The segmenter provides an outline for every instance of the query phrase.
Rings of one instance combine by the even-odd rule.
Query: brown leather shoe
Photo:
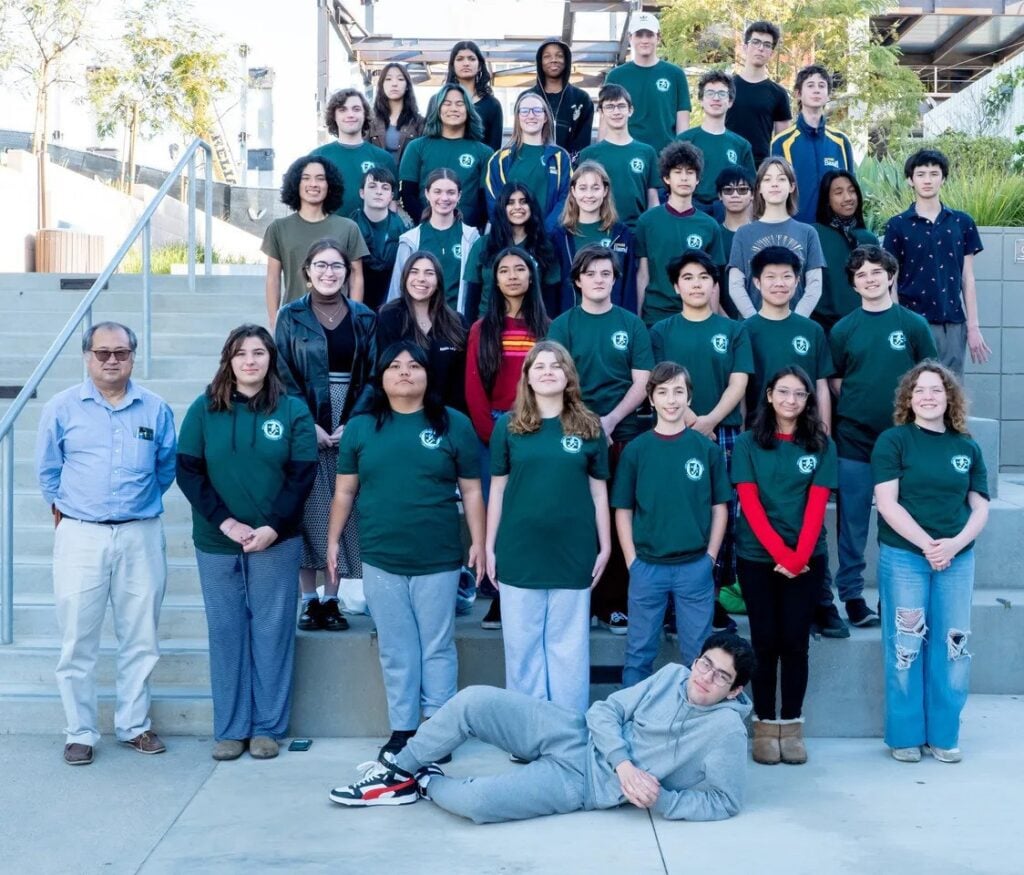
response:
[[[66,763],[73,766],[86,765],[90,764],[93,759],[93,747],[88,745],[77,743],[70,743],[65,745],[64,752],[64,759]]]
[[[130,746],[140,753],[148,755],[160,754],[166,751],[166,747],[157,734],[151,731],[147,731],[124,743]]]

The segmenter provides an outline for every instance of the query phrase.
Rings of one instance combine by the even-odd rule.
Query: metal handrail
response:
[[[188,290],[194,292],[196,287],[196,155],[201,150],[206,154],[204,203],[205,213],[204,272],[208,277],[212,272],[213,151],[210,144],[198,138],[189,145],[104,269],[87,292],[0,421],[0,491],[2,495],[2,522],[0,528],[0,589],[2,596],[0,614],[0,644],[13,644],[14,541],[13,537],[14,495],[14,427],[17,419],[73,334],[83,322],[86,330],[91,326],[93,304],[138,237],[142,236],[142,305],[143,309],[142,344],[142,378],[149,379],[152,356],[151,267],[151,221],[157,209],[187,167],[188,171],[188,230],[187,234]]]

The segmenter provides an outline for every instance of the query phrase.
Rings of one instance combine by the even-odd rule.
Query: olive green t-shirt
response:
[[[493,265],[485,263],[484,255],[489,234],[484,234],[474,243],[466,263],[465,276],[466,283],[479,283],[482,288],[478,313],[466,315],[472,320],[483,317],[487,310],[491,296],[494,292]],[[553,257],[550,264],[546,266],[540,276],[542,285],[553,285],[561,282],[561,271],[558,259]]]
[[[848,281],[845,267],[853,248],[839,231],[829,226],[816,223],[814,227],[818,233],[825,264],[822,274],[822,294],[814,309],[815,314],[833,319],[838,319],[859,308],[861,299]],[[868,244],[879,245],[879,239],[867,229],[855,228],[852,234],[858,245]]]
[[[514,160],[507,169],[506,176],[506,183],[519,182],[525,185],[535,198],[543,215],[547,202],[550,171],[544,160],[544,146],[523,144],[518,149]]]
[[[423,137],[411,140],[402,155],[399,180],[418,183],[424,202],[427,177],[436,169],[447,168],[455,172],[461,182],[461,192],[458,206],[464,222],[469,225],[479,226],[487,219],[483,207],[482,187],[488,160],[493,150],[483,142],[463,138]]]
[[[356,210],[361,208],[362,204],[359,194],[363,176],[370,169],[375,167],[386,168],[398,179],[398,168],[392,156],[377,146],[365,141],[355,146],[344,145],[334,140],[313,150],[312,154],[326,158],[334,165],[341,175],[344,184],[343,201],[336,213],[347,218]]]
[[[966,524],[971,512],[967,494],[972,491],[989,498],[986,466],[979,446],[969,435],[947,430],[941,433],[923,429],[912,423],[887,429],[879,436],[871,456],[872,471],[875,484],[898,480],[898,502],[930,537],[938,539],[955,537]],[[895,531],[879,513],[878,518],[878,539],[880,543],[922,555],[922,551]],[[973,548],[973,541],[960,552]]]
[[[628,144],[621,145],[604,141],[587,147],[580,152],[578,163],[589,160],[601,164],[610,178],[612,194],[619,219],[632,230],[641,214],[647,209],[647,195],[649,188],[658,189],[663,186],[658,174],[658,156],[654,149],[645,143],[635,139]]]
[[[369,253],[366,243],[354,221],[336,214],[331,215],[318,222],[309,222],[296,213],[275,220],[267,227],[261,247],[263,253],[281,263],[283,285],[281,299],[281,306],[301,297],[307,292],[306,279],[302,271],[302,265],[312,244],[324,238],[333,238],[341,244],[343,253],[352,261],[366,257]]]
[[[774,374],[783,367],[797,365],[806,371],[813,384],[818,380],[832,377],[834,370],[827,341],[823,329],[814,321],[795,313],[791,313],[784,320],[770,320],[758,313],[743,322],[749,335],[755,371],[749,378],[746,393],[747,422],[752,421],[753,415],[763,398],[763,388]]]
[[[458,478],[475,479],[480,477],[478,441],[468,417],[450,408],[448,433],[438,437],[422,411],[408,414],[393,413],[378,432],[374,415],[352,417],[345,429],[340,443],[337,473],[359,476],[358,510],[361,558],[368,564],[398,575],[426,575],[460,568],[463,554],[456,490]]]
[[[694,384],[690,407],[699,417],[708,414],[719,402],[732,373],[752,374],[754,370],[750,341],[745,325],[715,314],[702,321],[690,321],[679,313],[658,322],[650,331],[655,362],[672,361],[687,368]],[[742,421],[738,404],[719,424],[739,427]]]
[[[499,583],[532,589],[587,589],[591,584],[591,574],[598,550],[595,508],[589,486],[589,478],[609,479],[607,444],[604,434],[589,440],[563,433],[560,418],[543,419],[539,431],[523,435],[509,433],[507,413],[497,421],[490,442],[492,476],[507,476],[495,549]]]
[[[584,403],[600,417],[610,413],[622,400],[631,387],[633,370],[652,370],[654,362],[649,333],[639,317],[614,304],[608,312],[596,315],[588,313],[579,305],[557,317],[550,326],[547,339],[559,342],[569,350],[578,371]],[[641,432],[642,428],[635,411],[619,422],[612,436],[615,441],[628,441]]]
[[[717,200],[716,180],[721,171],[736,166],[741,166],[749,170],[753,178],[756,173],[750,144],[745,138],[727,129],[722,134],[713,134],[698,126],[689,129],[679,134],[677,140],[691,143],[701,150],[704,161],[704,165],[700,180],[694,194],[694,199],[704,204],[710,204]]]
[[[731,457],[731,475],[733,484],[750,483],[756,484],[761,502],[771,526],[789,548],[796,548],[802,527],[810,486],[821,486],[833,490],[838,486],[838,468],[835,444],[829,438],[824,449],[817,453],[811,453],[791,440],[777,440],[774,449],[763,449],[754,441],[752,432],[746,431],[737,438]],[[770,555],[757,539],[744,514],[740,513],[736,528],[736,548],[738,557],[751,561],[775,563]],[[817,556],[826,553],[825,530],[823,526],[812,555]]]
[[[652,146],[656,151],[660,151],[675,138],[677,112],[692,110],[686,75],[681,67],[660,59],[651,67],[642,67],[631,61],[618,66],[609,71],[605,81],[609,84],[617,84],[625,88],[631,97],[635,109],[628,122],[629,133],[637,139]]]
[[[856,461],[868,462],[877,437],[892,424],[895,391],[903,374],[923,359],[938,356],[929,324],[922,317],[898,304],[882,312],[869,312],[860,307],[843,318],[832,328],[829,339],[836,377],[843,379],[837,406],[833,432],[840,457]]]
[[[685,216],[674,215],[664,204],[648,210],[640,216],[635,229],[637,257],[648,258],[649,277],[641,315],[646,325],[651,326],[661,319],[678,312],[681,307],[680,299],[667,274],[667,268],[670,261],[688,249],[704,250],[719,269],[719,276],[726,261],[721,228],[709,215],[697,210]]]
[[[625,448],[619,460],[611,493],[611,507],[633,510],[633,538],[637,553],[642,561],[657,564],[681,563],[691,561],[706,552],[710,535],[712,506],[730,501],[733,494],[723,453],[718,445],[692,428],[670,437],[651,430],[639,436]]]
[[[453,309],[457,309],[461,281],[463,224],[457,221],[448,229],[438,230],[427,221],[420,225],[420,248],[437,256],[441,264],[445,286],[446,303]]]

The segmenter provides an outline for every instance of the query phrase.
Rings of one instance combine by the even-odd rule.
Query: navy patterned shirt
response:
[[[891,218],[886,227],[884,247],[895,256],[899,264],[898,287],[899,300],[902,305],[924,317],[930,324],[963,323],[966,319],[962,304],[962,275],[965,256],[977,254],[984,249],[975,221],[967,214],[943,206],[934,222],[917,214],[914,203],[907,210]]]

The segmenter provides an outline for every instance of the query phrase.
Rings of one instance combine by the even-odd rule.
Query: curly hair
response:
[[[599,223],[602,231],[608,231],[618,222],[618,215],[615,207],[610,178],[604,167],[597,162],[588,160],[580,163],[570,178],[569,190],[570,196],[566,198],[561,217],[561,225],[574,235],[578,231],[580,215],[579,206],[575,198],[574,189],[577,182],[587,173],[595,175],[600,179],[605,189],[605,196],[600,209],[600,218]]]
[[[601,433],[600,418],[586,407],[582,399],[579,376],[572,358],[567,349],[556,341],[542,340],[535,344],[525,358],[517,388],[516,397],[509,421],[509,431],[514,434],[528,434],[538,432],[542,422],[534,391],[529,384],[529,371],[540,354],[546,352],[554,355],[566,376],[566,386],[563,392],[563,407],[560,417],[563,434],[577,436],[584,439],[597,439]]]
[[[662,180],[668,179],[673,168],[680,167],[693,170],[699,179],[703,174],[704,166],[703,155],[699,148],[686,141],[673,141],[663,148],[658,157],[658,165],[659,175]]]
[[[333,214],[342,204],[344,193],[344,183],[340,173],[333,163],[321,156],[309,154],[294,161],[284,174],[281,189],[281,202],[296,212],[302,207],[299,191],[302,174],[307,166],[314,163],[320,164],[324,169],[328,190],[322,208],[325,214]]]
[[[365,95],[356,88],[344,88],[331,95],[325,110],[324,121],[328,132],[336,137],[340,134],[335,116],[337,110],[342,108],[350,97],[358,97],[364,108],[364,120],[362,135],[365,139],[369,131],[372,114],[372,109]]]
[[[942,381],[946,395],[947,406],[943,416],[944,423],[947,428],[959,433],[968,435],[968,402],[962,387],[951,370],[934,359],[925,359],[904,374],[895,392],[893,420],[895,425],[911,424],[916,420],[912,407],[912,397],[915,386],[921,375],[925,373],[933,373],[939,376]]]

